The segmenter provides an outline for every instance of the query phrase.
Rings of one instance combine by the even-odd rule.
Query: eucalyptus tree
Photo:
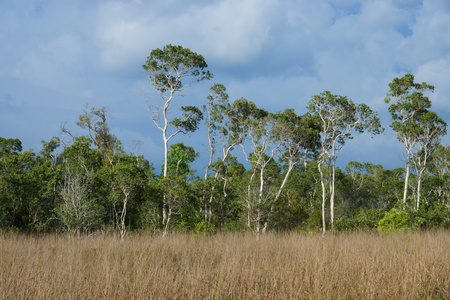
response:
[[[264,110],[258,108],[255,103],[244,98],[237,99],[233,103],[229,103],[223,86],[219,85],[214,85],[214,94],[219,97],[210,111],[215,115],[208,124],[215,125],[207,128],[212,131],[209,136],[209,141],[214,148],[209,150],[213,150],[221,144],[221,156],[211,166],[215,172],[214,177],[216,181],[221,180],[223,184],[222,190],[224,195],[219,203],[225,203],[227,195],[226,187],[228,180],[226,168],[227,162],[231,152],[234,148],[242,143],[248,132],[249,127],[252,121],[258,120],[265,117],[268,113]],[[212,217],[212,211],[213,193],[211,193],[210,202],[208,212],[210,221]]]
[[[394,78],[389,85],[389,91],[385,99],[385,103],[391,103],[389,110],[392,119],[391,128],[397,133],[397,137],[404,145],[406,153],[405,172],[405,177],[403,193],[403,203],[406,203],[409,183],[411,160],[415,148],[420,136],[420,119],[419,115],[425,113],[431,106],[431,102],[427,96],[424,96],[424,92],[430,91],[433,92],[435,87],[426,83],[414,83],[414,75],[407,74],[401,78]]]
[[[164,148],[164,165],[163,176],[167,177],[168,160],[167,156],[169,151],[168,142],[179,133],[194,132],[198,127],[199,123],[203,117],[201,110],[194,106],[181,106],[182,118],[175,117],[169,120],[169,110],[171,101],[188,87],[195,83],[212,78],[212,74],[207,69],[208,66],[203,56],[181,46],[174,46],[169,44],[160,49],[159,48],[152,50],[145,63],[142,67],[147,71],[149,79],[154,88],[159,92],[162,102],[153,104],[148,103],[148,108],[152,115],[152,120],[157,127],[162,133]],[[173,126],[173,131],[169,132],[169,126]]]
[[[226,117],[226,113],[230,108],[231,106],[228,100],[229,96],[226,92],[226,88],[224,85],[215,83],[210,89],[210,93],[207,98],[207,103],[202,107],[203,111],[206,115],[205,124],[207,127],[209,154],[209,161],[205,169],[205,179],[207,179],[209,171],[212,165],[217,146],[223,141],[223,136],[226,130],[224,126],[224,122]],[[216,140],[217,136],[220,136],[220,141]]]
[[[252,166],[252,173],[248,184],[247,195],[245,199],[246,207],[248,211],[248,225],[250,225],[250,220],[254,219],[256,235],[258,240],[262,229],[262,221],[266,213],[264,207],[272,195],[272,190],[267,185],[265,173],[267,167],[269,163],[274,162],[274,157],[278,148],[281,146],[281,140],[276,129],[276,120],[274,116],[269,114],[265,117],[257,120],[248,120],[248,134],[250,141],[251,152],[246,150],[244,144],[241,144],[246,159]],[[255,214],[252,216],[251,212]],[[258,184],[256,186],[254,182]]]
[[[225,117],[220,127],[218,127],[220,143],[222,144],[222,158],[214,164],[215,171],[215,177],[218,178],[221,166],[225,163],[231,152],[236,146],[241,145],[248,133],[251,124],[255,121],[265,118],[268,114],[268,112],[257,107],[255,103],[244,98],[241,98],[236,100],[230,105],[225,104],[223,113]]]
[[[283,179],[277,191],[268,214],[262,232],[267,231],[268,221],[285,186],[294,167],[302,163],[305,167],[309,156],[314,152],[319,140],[319,133],[320,125],[317,119],[308,115],[298,116],[293,109],[287,109],[282,113],[278,113],[273,115],[275,121],[273,128],[274,134],[280,143],[277,154],[280,162],[285,164],[286,168]]]
[[[113,204],[113,212],[115,216],[115,221],[122,240],[127,232],[126,219],[129,207],[141,190],[143,190],[145,185],[148,180],[147,174],[150,169],[147,163],[141,163],[142,157],[137,157],[133,155],[121,154],[117,154],[114,158],[114,164],[111,170],[111,186],[112,188],[110,197],[112,198]]]
[[[229,194],[227,186],[230,181],[229,162],[234,161],[230,156],[231,151],[237,146],[241,145],[247,135],[252,122],[266,117],[268,113],[264,110],[258,108],[254,103],[244,98],[236,99],[231,105],[228,101],[228,96],[225,92],[225,87],[221,85],[214,85],[212,89],[212,93],[209,98],[210,102],[208,104],[210,108],[208,114],[211,114],[211,118],[207,122],[210,133],[209,137],[210,145],[213,145],[214,149],[210,147],[210,154],[213,154],[213,150],[221,144],[221,156],[211,166],[215,172],[214,176],[215,180],[220,180],[222,183],[222,195],[221,200],[217,200],[219,205],[223,205],[226,201]],[[212,215],[212,203],[214,199],[212,191],[210,199],[209,212],[208,220],[211,221]]]
[[[438,117],[436,113],[430,111],[426,111],[417,115],[418,127],[416,132],[417,148],[416,154],[411,157],[416,171],[417,179],[417,186],[415,208],[418,209],[420,204],[422,175],[428,166],[430,157],[440,143],[440,138],[446,134],[446,129],[447,125],[445,121],[439,117]]]
[[[321,124],[320,135],[321,152],[318,161],[318,168],[321,175],[322,197],[322,217],[323,233],[326,229],[325,214],[326,190],[322,166],[327,165],[329,191],[330,195],[330,218],[331,226],[333,226],[334,216],[335,184],[335,171],[336,161],[341,150],[348,140],[353,139],[352,132],[357,132],[361,133],[367,131],[377,135],[383,131],[377,114],[373,111],[365,104],[356,104],[351,100],[344,96],[334,95],[329,91],[325,91],[318,95],[314,95],[310,101],[308,107],[309,113],[319,119]]]
[[[430,171],[434,176],[434,181],[432,185],[432,190],[431,192],[435,194],[439,204],[446,205],[448,200],[450,199],[450,146],[446,147],[442,145],[438,145],[432,155]]]
[[[201,107],[206,116],[205,119],[205,124],[207,127],[207,131],[209,154],[209,160],[205,168],[203,187],[209,191],[203,190],[200,197],[201,201],[203,204],[204,220],[211,222],[212,216],[212,204],[214,199],[217,194],[215,190],[216,186],[218,183],[218,172],[215,173],[214,179],[208,179],[209,171],[213,165],[213,161],[216,154],[216,149],[222,141],[222,139],[217,140],[217,136],[223,137],[219,134],[225,130],[224,123],[226,115],[226,111],[230,110],[229,96],[226,92],[226,86],[216,83],[210,88],[210,94],[208,95],[206,104]]]

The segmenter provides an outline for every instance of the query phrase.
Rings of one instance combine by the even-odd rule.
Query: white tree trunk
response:
[[[323,172],[321,166],[322,166],[320,162],[318,165],[318,167],[321,177],[322,196],[322,226],[323,224],[322,230],[323,234],[325,234],[326,228],[325,209],[326,197],[326,190],[324,181],[324,177]]]
[[[333,228],[334,220],[334,209],[335,191],[335,158],[332,161],[332,166],[331,170],[332,174],[331,176],[330,191],[330,220],[331,228]],[[333,153],[333,157],[336,157],[334,155]]]
[[[121,220],[120,229],[121,240],[123,240],[126,233],[126,227],[125,218],[126,220],[127,207],[128,197],[130,193],[124,191],[124,196],[125,196],[124,200],[123,205],[121,216]]]
[[[410,172],[410,168],[409,153],[407,155],[407,160],[405,170],[406,171],[405,176],[404,190],[403,195],[403,203],[406,203],[407,197],[407,193],[409,181]]]

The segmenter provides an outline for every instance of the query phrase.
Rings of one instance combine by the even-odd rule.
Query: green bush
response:
[[[320,209],[315,209],[309,216],[309,217],[304,224],[304,228],[307,229],[321,229],[323,224],[322,223],[322,213]],[[328,228],[328,220],[326,217],[326,225]]]
[[[385,213],[385,215],[378,223],[378,231],[382,233],[387,233],[397,231],[405,231],[411,229],[410,218],[409,213],[403,210],[399,211],[395,208],[394,208],[389,211]]]
[[[378,223],[383,217],[384,213],[384,209],[376,208],[370,209],[360,209],[351,217],[341,217],[336,220],[334,224],[334,229],[338,231],[343,231],[366,230],[370,230],[378,228]]]
[[[422,229],[438,229],[436,228],[450,229],[450,212],[449,208],[444,205],[437,205],[427,206],[423,205],[418,211],[414,211],[410,212],[412,226]]]

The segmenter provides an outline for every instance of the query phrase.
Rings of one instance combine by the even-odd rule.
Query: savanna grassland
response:
[[[228,234],[205,237],[185,234],[170,235],[166,237],[146,235],[129,235],[122,241],[114,237],[101,235],[78,238],[54,235],[40,237],[11,234],[0,235],[0,299],[271,299],[448,299],[450,287],[450,231],[439,231],[381,235],[374,233],[328,234],[324,237],[319,234],[264,234],[258,242],[251,234]]]

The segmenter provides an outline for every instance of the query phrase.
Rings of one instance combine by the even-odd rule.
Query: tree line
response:
[[[355,133],[379,134],[384,131],[376,112],[365,104],[358,104],[344,96],[335,95],[328,91],[312,96],[305,115],[297,115],[292,108],[272,113],[243,98],[231,101],[223,84],[213,84],[203,106],[181,106],[177,112],[172,105],[189,86],[213,77],[203,56],[181,46],[168,45],[151,52],[143,66],[153,87],[162,100],[147,103],[151,119],[160,131],[164,147],[164,161],[160,172],[142,156],[124,151],[121,143],[108,127],[108,109],[86,106],[77,123],[85,131],[85,135],[75,137],[65,125],[61,129],[61,136],[42,142],[42,149],[38,154],[31,150],[23,151],[21,140],[0,138],[0,229],[4,231],[37,232],[67,232],[77,235],[101,230],[113,232],[122,238],[130,231],[158,232],[165,235],[171,231],[192,231],[200,233],[242,230],[253,231],[258,239],[265,231],[377,229],[381,231],[417,228],[450,228],[449,200],[450,188],[449,166],[450,148],[440,144],[441,137],[446,134],[447,123],[432,111],[427,93],[434,91],[434,86],[424,83],[416,83],[412,74],[391,81],[385,100],[392,118],[391,127],[405,148],[405,167],[391,170],[366,162],[351,161],[343,171],[335,164],[347,141],[354,138]],[[181,134],[195,131],[205,125],[208,148],[204,176],[192,169],[190,164],[200,155],[193,147],[171,141]],[[238,151],[245,158],[248,169],[237,157]]]

